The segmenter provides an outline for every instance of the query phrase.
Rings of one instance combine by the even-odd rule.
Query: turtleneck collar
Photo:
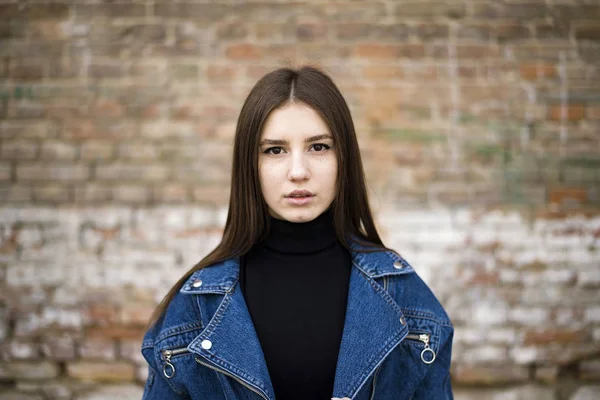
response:
[[[312,221],[301,223],[290,222],[270,216],[271,229],[262,244],[267,248],[281,253],[302,254],[313,253],[318,252],[333,246],[337,240],[333,218],[333,211],[331,207]]]

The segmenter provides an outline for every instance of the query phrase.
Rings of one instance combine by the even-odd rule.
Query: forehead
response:
[[[261,134],[261,138],[277,139],[280,138],[303,138],[326,133],[330,134],[330,130],[325,122],[317,112],[311,108],[302,104],[292,103],[272,111],[266,121]]]

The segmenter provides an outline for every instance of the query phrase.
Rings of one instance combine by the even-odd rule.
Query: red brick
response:
[[[84,19],[95,18],[108,18],[131,17],[142,17],[146,16],[146,8],[144,4],[132,4],[133,2],[124,3],[110,2],[100,4],[84,4],[78,3],[75,7],[75,12],[78,18]]]
[[[404,44],[400,45],[382,44],[375,44],[360,44],[355,47],[353,52],[355,57],[360,57],[376,59],[392,59],[405,57],[406,58],[419,58],[424,56],[425,50],[423,44],[417,43]]]
[[[238,20],[231,20],[217,27],[216,34],[219,39],[244,39],[248,36],[249,30],[245,22]]]
[[[7,160],[30,160],[35,159],[38,153],[39,144],[37,140],[5,140],[2,144],[1,155],[2,159]]]
[[[585,203],[587,200],[587,193],[585,188],[569,187],[558,187],[556,188],[550,188],[548,194],[548,199],[549,203],[560,204],[566,202],[570,202]]]
[[[47,203],[56,203],[56,204],[69,202],[71,198],[71,188],[67,186],[63,186],[55,184],[43,184],[43,185],[34,187],[34,197],[36,202]]]
[[[97,382],[128,382],[135,379],[135,369],[133,365],[127,362],[98,362],[80,361],[80,362],[67,363],[67,374],[69,377],[81,380]]]
[[[124,76],[125,72],[125,69],[122,63],[116,63],[114,64],[92,64],[88,66],[87,72],[88,76],[92,78],[116,78]]]
[[[116,306],[108,304],[91,304],[85,308],[83,312],[84,322],[85,325],[103,326],[112,325],[118,321],[118,310]]]
[[[581,362],[579,367],[580,379],[588,381],[600,381],[600,360],[596,359],[597,360],[586,360]]]
[[[92,106],[89,112],[89,116],[94,117],[120,117],[124,116],[125,112],[125,107],[117,101],[113,100],[105,99],[98,99]]]
[[[209,81],[230,81],[235,78],[237,70],[236,68],[230,65],[220,65],[212,64],[208,66],[206,72],[206,76]]]
[[[596,41],[600,40],[600,26],[598,22],[588,25],[579,26],[575,27],[575,38],[578,40],[591,40]]]
[[[77,156],[77,150],[78,146],[72,143],[65,142],[53,140],[47,140],[42,143],[41,154],[41,159],[54,160],[63,160],[70,161],[74,160]]]
[[[600,106],[589,106],[587,109],[587,113],[586,115],[588,119],[595,120],[600,120]]]
[[[308,41],[325,39],[327,35],[327,24],[313,24],[305,23],[297,25],[296,30],[296,34],[298,39],[302,41]]]
[[[557,72],[555,65],[541,62],[539,63],[529,63],[520,65],[520,73],[521,77],[525,79],[530,81],[549,77],[551,78],[556,76]]]
[[[275,37],[281,37],[284,39],[291,39],[295,38],[296,34],[295,26],[293,24],[285,23],[277,23],[269,22],[265,23],[261,22],[257,22],[254,27],[256,34],[257,39],[262,40],[268,39],[266,40],[272,39]]]
[[[131,204],[149,204],[151,201],[151,193],[149,188],[143,186],[137,185],[120,185],[113,188],[112,193],[112,199],[121,202]]]
[[[42,351],[46,358],[53,360],[71,360],[75,358],[75,347],[73,338],[69,336],[64,335],[62,336],[52,335],[44,338],[42,345]]]
[[[0,20],[5,21],[9,21],[15,19],[33,20],[38,19],[61,19],[69,17],[69,6],[66,4],[57,4],[53,3],[47,4],[40,3],[42,4],[6,4],[0,5]]]
[[[447,24],[445,24],[426,22],[428,23],[421,23],[414,27],[414,32],[415,36],[421,40],[442,39],[449,37],[449,28]]]
[[[527,367],[512,365],[495,366],[473,365],[466,365],[462,364],[453,369],[452,373],[453,381],[459,384],[481,384],[490,385],[509,384],[522,383],[528,381],[529,377],[529,371]]]
[[[261,49],[257,46],[250,44],[238,44],[229,46],[226,50],[226,56],[231,59],[236,60],[251,60],[260,58],[262,53]]]
[[[104,139],[113,138],[125,138],[134,136],[136,132],[136,124],[130,121],[119,119],[109,119],[105,118],[90,120],[92,119],[81,119],[69,118],[64,121],[64,125],[62,133],[62,137],[73,139],[87,139],[100,138]]]
[[[186,203],[190,197],[188,187],[184,185],[176,184],[169,184],[165,185],[162,185],[159,187],[154,188],[153,197],[157,201],[163,203]]]
[[[9,78],[22,81],[30,81],[41,80],[44,75],[44,67],[40,60],[40,64],[36,65],[28,64],[23,64],[11,65],[11,68],[9,70]]]
[[[12,167],[10,163],[3,163],[1,164],[0,165],[0,181],[8,181],[12,179]]]
[[[373,66],[363,67],[362,74],[365,78],[377,81],[384,80],[401,78],[405,75],[402,67],[398,66],[390,66],[377,65]]]
[[[373,32],[374,28],[374,24],[364,23],[346,23],[342,24],[335,25],[335,30],[337,38],[344,40],[351,40],[364,39],[370,37]]]
[[[141,326],[134,327],[126,326],[114,325],[104,327],[91,327],[86,329],[85,331],[87,335],[90,339],[134,339],[141,340],[145,332],[145,327]]]
[[[109,201],[112,197],[112,188],[107,185],[103,185],[95,183],[90,184],[86,184],[82,186],[75,187],[74,192],[74,198],[76,203],[80,204],[92,202],[105,202]]]
[[[396,14],[397,18],[421,18],[425,19],[445,17],[453,19],[459,19],[464,17],[466,13],[466,5],[460,2],[420,1],[412,0],[414,1],[403,1],[396,5]]]
[[[159,17],[178,18],[190,19],[203,22],[211,22],[213,23],[222,19],[228,15],[232,14],[234,6],[239,7],[239,5],[221,4],[214,3],[210,4],[203,3],[179,2],[157,2],[154,7],[154,14]],[[240,13],[246,17],[248,16],[244,13]]]
[[[150,317],[154,310],[155,306],[154,304],[136,304],[127,304],[122,307],[119,312],[119,319],[122,324],[126,326],[146,326]]]
[[[496,25],[494,30],[495,36],[500,42],[511,40],[526,39],[530,38],[532,34],[529,28],[522,23],[501,23]]]
[[[207,185],[203,186],[194,188],[192,192],[193,198],[195,203],[217,205],[222,205],[226,204],[229,200],[229,189],[221,185],[217,186],[210,186]]]
[[[269,72],[273,70],[273,68],[267,66],[257,65],[249,65],[246,69],[246,76],[252,80],[255,81],[259,79]]]
[[[112,158],[115,152],[115,145],[112,141],[108,140],[88,140],[83,143],[81,147],[80,155],[81,159],[86,160],[107,160]]]
[[[561,105],[555,105],[557,104],[548,106],[548,111],[547,118],[550,120],[559,121],[563,120],[563,111],[565,114],[564,119],[568,121],[577,121],[582,119],[585,117],[586,109],[584,105],[580,104],[569,104],[564,107]]]
[[[499,272],[493,272],[479,271],[474,273],[472,277],[469,279],[468,283],[474,285],[483,286],[487,285],[491,286],[499,284]]]
[[[355,47],[354,55],[358,57],[373,58],[397,58],[397,46],[393,45],[379,44],[360,44]]]
[[[18,180],[36,181],[53,180],[61,181],[65,182],[70,181],[77,181],[88,180],[90,173],[88,165],[67,164],[57,165],[59,164],[38,163],[36,164],[24,164],[17,166],[16,174]]]
[[[116,348],[114,340],[96,339],[86,339],[79,345],[79,354],[81,358],[86,359],[106,360],[107,361],[114,360],[116,357]]]
[[[562,329],[557,328],[549,330],[534,330],[525,332],[525,335],[522,343],[527,346],[530,345],[549,345],[553,344],[560,345],[566,345],[572,343],[581,343],[590,341],[589,332],[582,330]]]

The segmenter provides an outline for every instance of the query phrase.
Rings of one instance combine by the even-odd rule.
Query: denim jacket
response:
[[[345,321],[335,375],[332,397],[359,400],[379,399],[384,400],[428,400],[453,399],[449,370],[454,329],[448,316],[434,295],[405,259],[389,250],[368,253],[356,251],[357,244],[351,248],[352,263]],[[150,366],[142,400],[196,399],[217,400],[274,400],[275,396],[263,354],[239,284],[239,258],[232,258],[194,272],[180,289],[161,318],[144,336],[141,352]]]

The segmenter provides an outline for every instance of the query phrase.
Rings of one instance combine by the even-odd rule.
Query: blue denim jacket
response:
[[[357,252],[354,244],[351,251],[352,263],[345,323],[338,358],[332,397],[360,400],[378,399],[385,400],[453,399],[449,372],[453,334],[451,321],[434,295],[406,261],[394,252],[388,250],[371,253]],[[221,400],[273,400],[275,396],[263,354],[239,284],[239,258],[232,258],[195,272],[180,289],[162,317],[145,335],[142,345],[142,354],[149,364],[149,373],[145,386],[143,400],[196,399]]]

